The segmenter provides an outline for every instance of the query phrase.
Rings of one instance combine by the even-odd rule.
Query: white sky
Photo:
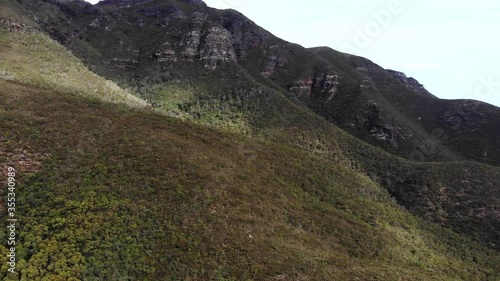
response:
[[[500,17],[500,1],[494,0],[461,1],[441,0],[273,0],[204,0],[209,6],[219,8],[232,8],[241,12],[259,25],[281,38],[307,47],[328,46],[334,49],[366,57],[385,68],[389,68],[401,71],[417,79],[432,93],[442,98],[452,99],[465,98],[481,100],[500,106]]]

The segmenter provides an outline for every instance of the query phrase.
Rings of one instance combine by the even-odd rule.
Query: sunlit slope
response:
[[[26,25],[16,18],[4,18],[4,23],[0,25],[0,78],[20,82],[64,92],[74,93],[109,102],[126,104],[133,107],[145,107],[147,103],[121,88],[111,81],[102,78],[92,72],[65,48],[32,26]]]

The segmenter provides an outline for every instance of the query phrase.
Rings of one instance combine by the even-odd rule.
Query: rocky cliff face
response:
[[[221,27],[211,27],[206,31],[204,39],[204,43],[200,47],[199,55],[200,59],[204,64],[204,67],[211,69],[216,69],[218,64],[229,62],[237,62],[236,55],[235,51],[233,47],[233,41],[230,32],[225,29]]]
[[[327,102],[331,101],[338,92],[340,84],[339,80],[339,76],[335,71],[328,70],[323,73],[315,76],[313,82],[312,91],[317,99],[318,98],[326,99],[326,103]]]
[[[329,103],[332,99],[338,92],[340,84],[339,79],[339,75],[335,72],[331,70],[327,70],[325,71],[317,72],[311,77],[306,78],[297,80],[292,85],[288,91],[297,97],[309,97],[315,99],[319,99]]]
[[[204,27],[207,19],[207,14],[200,13],[196,12],[193,16],[191,23],[192,28],[185,35],[179,46],[180,47],[183,58],[189,61],[200,61],[206,69],[216,69],[221,63],[232,62],[237,62],[237,57],[233,45],[233,39],[231,33],[227,30],[220,26]]]
[[[426,90],[424,86],[415,79],[411,77],[407,77],[405,73],[397,71],[391,70],[387,70],[387,72],[397,79],[404,85],[409,89],[415,93],[422,96],[431,97],[435,98],[436,97]]]
[[[132,79],[137,80],[146,75],[151,76],[152,72],[138,73],[139,70],[151,68],[152,64],[159,63],[160,71],[169,71],[173,68],[182,66],[176,62],[190,62],[198,64],[209,70],[213,70],[224,64],[237,62],[239,58],[245,58],[248,49],[259,47],[267,33],[258,30],[252,22],[236,11],[226,11],[220,14],[214,14],[202,0],[183,0],[178,2],[145,0],[105,0],[94,6],[82,0],[49,0],[49,2],[37,1],[23,3],[23,7],[33,11],[33,20],[54,39],[62,44],[79,52],[90,47],[100,51],[96,56],[96,65],[91,65],[91,68],[110,78],[117,78],[117,74],[123,77],[122,71]],[[49,5],[57,5],[58,13],[44,13],[51,9]],[[78,22],[73,20],[81,14],[86,14],[86,20]],[[98,65],[103,62],[105,69]],[[13,24],[10,28],[17,28]]]
[[[287,62],[287,60],[286,59],[281,57],[278,55],[273,55],[269,57],[268,62],[265,66],[265,68],[263,72],[262,71],[262,76],[267,77],[271,77],[277,68],[280,68],[285,66]]]

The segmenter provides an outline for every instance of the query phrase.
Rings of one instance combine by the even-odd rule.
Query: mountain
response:
[[[126,87],[138,88],[141,93],[151,91],[152,86],[192,79],[193,75],[208,75],[223,72],[232,80],[250,79],[282,92],[287,92],[291,99],[298,100],[316,113],[359,138],[399,156],[416,161],[443,161],[472,160],[494,165],[500,164],[499,128],[493,125],[500,111],[497,107],[474,101],[448,101],[438,99],[427,91],[418,81],[399,72],[385,69],[366,59],[337,52],[328,48],[307,49],[277,38],[234,10],[219,11],[209,8],[201,1],[102,1],[95,7],[83,1],[23,1],[22,5],[31,12],[34,19],[46,33],[69,49],[95,72]],[[207,74],[204,70],[220,70]],[[483,136],[478,143],[475,135]]]
[[[498,280],[500,217],[499,130],[493,124],[500,111],[496,107],[475,101],[445,101],[433,96],[418,81],[399,72],[383,68],[364,58],[338,52],[326,47],[307,49],[277,38],[235,10],[215,10],[196,0],[105,0],[94,6],[80,0],[0,0],[0,91],[1,161],[19,168],[18,205],[22,206],[18,255],[19,276],[7,275],[4,280],[387,280]],[[8,265],[2,259],[2,274]]]

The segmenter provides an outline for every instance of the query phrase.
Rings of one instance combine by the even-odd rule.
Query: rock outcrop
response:
[[[397,79],[408,88],[414,92],[415,93],[422,96],[432,97],[436,97],[426,90],[424,86],[415,79],[411,77],[407,77],[405,73],[397,71],[391,70],[390,69],[386,71]]]
[[[443,123],[451,127],[456,130],[463,129],[467,127],[477,127],[481,122],[487,121],[485,114],[476,110],[479,106],[480,103],[472,101],[468,103],[461,103],[456,105],[452,108],[446,110],[440,118]]]
[[[313,80],[311,79],[302,79],[295,81],[291,87],[290,86],[289,92],[293,94],[294,96],[299,97],[303,97],[305,96],[310,97],[312,92]]]
[[[184,37],[180,43],[179,48],[182,50],[181,53],[184,59],[186,59],[190,61],[194,61],[198,53],[201,42],[201,40],[203,29],[203,23],[205,22],[207,15],[202,13],[197,12],[192,15],[191,21],[191,25],[190,23],[191,28]]]
[[[367,105],[354,116],[352,118],[354,122],[353,126],[357,127],[357,129],[367,134],[372,138],[380,142],[395,148],[402,144],[406,140],[412,136],[399,126],[396,121],[387,119],[384,115],[382,110],[376,102],[372,102]]]
[[[16,19],[11,18],[7,19],[0,18],[0,26],[2,26],[6,28],[11,32],[22,32],[27,30],[27,27],[20,21]]]
[[[313,97],[322,99],[326,99],[327,102],[331,100],[338,93],[338,89],[340,85],[339,78],[338,74],[332,71],[328,70],[323,73],[314,77],[312,88]]]
[[[226,62],[237,62],[237,57],[233,45],[233,39],[231,33],[227,30],[219,26],[205,27],[204,23],[208,15],[200,13],[195,13],[191,22],[192,28],[185,36],[180,46],[183,58],[189,61],[201,61],[206,68],[211,69],[216,69],[219,64]]]
[[[270,77],[274,73],[277,68],[282,67],[288,62],[285,58],[283,58],[278,55],[274,55],[270,56],[267,64],[265,67],[264,71],[262,72],[262,76],[266,77]]]
[[[137,68],[138,66],[138,60],[130,58],[113,58],[104,62],[104,64],[112,66],[117,67],[124,70],[133,70]]]
[[[199,48],[199,59],[204,63],[204,67],[211,69],[216,69],[218,64],[226,62],[237,62],[235,51],[233,47],[231,34],[225,29],[221,27],[210,27],[204,34],[204,40]]]
[[[338,74],[330,70],[325,70],[327,71],[319,72],[312,77],[304,79],[300,79],[294,82],[292,86],[290,87],[289,92],[293,94],[297,97],[309,97],[315,99],[319,99],[324,100],[328,102],[338,93],[338,89],[340,84]]]
[[[178,61],[178,59],[176,55],[176,51],[172,48],[170,43],[168,42],[164,42],[160,47],[156,49],[152,57],[156,60],[161,63],[170,62],[174,62]]]
[[[351,63],[356,70],[359,71],[365,72],[380,73],[385,71],[383,68],[369,60],[364,58],[358,57],[355,57],[351,58]]]

